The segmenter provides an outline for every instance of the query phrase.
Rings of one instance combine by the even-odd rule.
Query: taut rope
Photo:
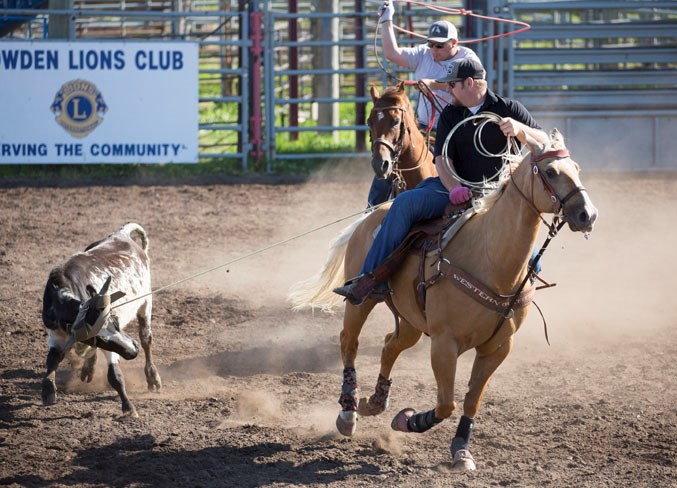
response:
[[[266,251],[278,246],[282,245],[315,232],[359,215],[365,212],[364,209],[359,211],[338,219],[277,242],[243,255],[211,268],[193,274],[153,290],[145,294],[140,295],[129,300],[111,307],[111,310],[128,304],[146,297],[160,292],[209,273]],[[379,207],[390,202],[385,202],[370,207],[370,211]]]

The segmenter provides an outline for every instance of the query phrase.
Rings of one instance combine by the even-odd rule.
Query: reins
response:
[[[574,195],[586,190],[582,187],[577,186],[561,199],[550,184],[538,169],[537,163],[546,159],[558,159],[570,157],[570,153],[565,149],[544,152],[537,156],[533,156],[530,163],[532,168],[532,199],[528,198],[515,182],[512,170],[510,174],[510,180],[518,192],[548,229],[548,236],[532,261],[523,280],[512,298],[510,303],[503,312],[489,340],[496,336],[504,322],[514,314],[514,305],[520,294],[532,276],[536,276],[535,271],[548,246],[566,222],[558,217],[568,200]],[[547,192],[551,195],[551,199],[558,204],[552,224],[548,224],[533,203],[533,182],[537,174]],[[550,345],[545,319],[542,313],[546,342]]]
[[[504,323],[506,319],[511,318],[514,313],[514,306],[522,291],[533,274],[535,276],[534,272],[542,256],[550,243],[565,223],[563,220],[556,224],[555,225],[556,216],[552,226],[548,226],[549,228],[548,236],[531,263],[525,276],[517,290],[512,297],[510,302],[502,314],[492,334],[488,340],[490,340],[494,338]],[[550,346],[546,323],[544,318],[544,328],[546,341]]]

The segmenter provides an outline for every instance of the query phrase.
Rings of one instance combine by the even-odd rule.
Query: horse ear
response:
[[[370,85],[370,92],[372,99],[374,102],[380,98],[380,94],[378,90],[374,84]]]
[[[561,133],[555,128],[551,131],[550,137],[552,149],[561,149],[565,147],[564,143],[564,139]]]
[[[400,81],[399,83],[398,81],[397,87],[399,92],[404,92],[405,90],[405,83],[404,81]]]

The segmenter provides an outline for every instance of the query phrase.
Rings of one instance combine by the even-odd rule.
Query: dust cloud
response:
[[[271,305],[285,305],[290,285],[315,274],[324,263],[331,240],[356,219],[365,207],[371,178],[371,171],[366,160],[338,160],[328,162],[309,177],[308,181],[281,197],[281,201],[270,209],[276,215],[275,226],[263,230],[265,237],[257,241],[242,241],[239,246],[227,249],[209,248],[199,248],[194,251],[195,257],[187,261],[201,266],[192,270],[186,269],[187,274],[222,265],[231,261],[237,261],[187,283],[187,287],[221,293],[227,296],[245,299],[256,307]]]
[[[537,292],[536,301],[544,313],[552,348],[545,344],[542,319],[534,307],[516,339],[514,357],[526,352],[545,357],[554,350],[574,350],[583,344],[609,348],[631,338],[674,327],[677,316],[677,301],[669,299],[677,282],[673,253],[677,239],[677,232],[668,223],[677,210],[677,177],[671,174],[644,175],[637,179],[631,174],[583,173],[582,181],[599,212],[599,218],[589,239],[564,227],[544,256],[542,277],[558,286]],[[241,326],[268,330],[266,337],[247,332],[246,353],[230,352],[210,357],[202,363],[175,365],[174,374],[202,379],[223,375],[283,374],[296,371],[330,372],[335,375],[341,368],[338,349],[341,313],[336,316],[290,312],[286,297],[290,285],[317,272],[325,261],[329,243],[353,218],[278,246],[229,266],[228,273],[218,271],[186,285],[188,289],[246,301],[252,307],[254,318]],[[211,266],[302,233],[360,211],[366,200],[371,175],[369,168],[357,168],[354,161],[328,164],[301,185],[284,195],[284,206],[275,209],[275,225],[265,231],[259,242],[240,241],[225,254],[219,249],[199,249],[199,264]],[[296,426],[295,420],[280,412],[279,402],[274,395],[245,391],[239,399],[239,420],[246,421],[248,412],[260,419]],[[370,318],[361,338],[361,354],[379,355],[384,334],[392,330],[392,316],[380,306]],[[330,405],[314,414],[305,413],[306,421],[321,432],[333,430],[336,406]],[[428,341],[424,340],[405,355],[419,365],[429,383],[433,381],[428,364]],[[376,441],[374,446],[387,452],[397,452],[396,440],[385,438]],[[459,364],[459,377],[468,376],[472,354]],[[227,331],[215,339],[225,344],[234,340]],[[204,394],[218,394],[221,388],[205,386]],[[365,369],[365,378],[375,377],[378,372]],[[537,244],[546,237],[544,228]],[[259,404],[271,409],[259,411]]]
[[[618,175],[596,173],[582,176],[583,183],[600,214],[588,241],[579,233],[573,233],[565,226],[549,247],[544,257],[542,276],[548,281],[557,283],[556,287],[537,292],[536,301],[545,313],[551,337],[556,343],[588,341],[615,343],[630,337],[640,338],[644,334],[652,334],[661,329],[673,328],[677,319],[677,302],[669,297],[677,285],[674,250],[677,246],[677,230],[668,224],[677,212],[677,176],[672,174],[657,174],[634,179],[632,174]],[[542,341],[541,319],[536,310],[532,310],[526,324],[534,325]],[[539,246],[546,235],[542,231]]]

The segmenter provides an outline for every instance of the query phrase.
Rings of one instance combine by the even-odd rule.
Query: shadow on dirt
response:
[[[254,487],[276,483],[290,483],[301,485],[342,481],[348,477],[380,474],[379,468],[369,463],[347,465],[338,460],[326,459],[292,462],[271,459],[292,451],[292,445],[275,442],[263,442],[247,447],[227,446],[211,447],[195,451],[163,451],[164,443],[149,435],[120,439],[111,445],[79,451],[71,463],[77,467],[74,473],[59,479],[45,479],[38,475],[13,476],[0,479],[0,485],[16,483],[21,486],[87,486],[102,485],[114,487],[134,486],[187,486],[220,487],[225,486]],[[312,450],[335,449],[330,446],[315,446]]]
[[[335,344],[327,344],[295,349],[287,348],[259,347],[244,351],[230,352],[224,352],[203,357],[191,358],[177,361],[163,369],[174,379],[191,379],[197,376],[208,374],[222,376],[250,376],[258,374],[282,374],[296,372],[315,373],[329,371],[335,371],[341,366]]]

